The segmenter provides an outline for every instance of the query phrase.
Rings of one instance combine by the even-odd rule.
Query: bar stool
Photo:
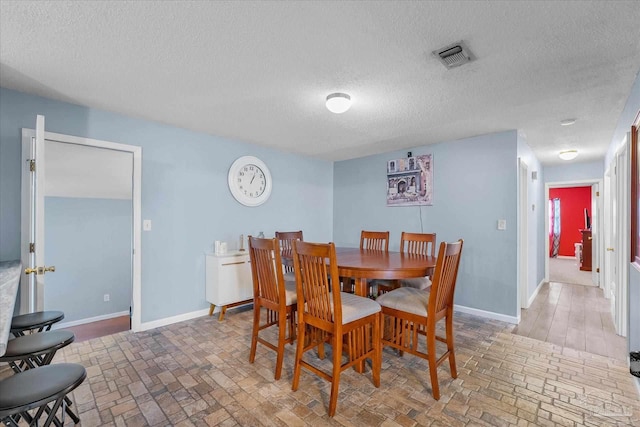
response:
[[[58,350],[70,344],[74,341],[75,337],[71,331],[63,330],[58,330],[54,331],[47,331],[36,334],[30,334],[11,339],[7,343],[5,354],[0,357],[0,362],[8,362],[12,369],[17,373],[40,366],[49,365]]]
[[[47,411],[48,416],[43,426],[48,427],[52,422],[57,426],[63,426],[66,412],[76,424],[80,421],[78,416],[67,406],[70,401],[66,396],[81,384],[86,377],[86,370],[81,364],[63,363],[30,369],[12,376],[0,381],[0,421],[6,425],[16,427],[21,417],[30,425],[38,425],[39,418]],[[36,414],[32,417],[27,411],[38,407]],[[61,405],[63,407],[61,420],[56,414]],[[54,402],[51,408],[47,404]]]
[[[37,332],[49,331],[54,323],[56,323],[64,319],[64,313],[60,311],[41,311],[22,315],[14,316],[12,319],[10,332],[16,337],[25,335],[26,331],[37,329]]]

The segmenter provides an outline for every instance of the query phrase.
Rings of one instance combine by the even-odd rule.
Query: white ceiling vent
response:
[[[464,43],[463,41],[458,42],[432,52],[443,64],[448,69],[462,65],[475,59],[474,55],[469,50]]]

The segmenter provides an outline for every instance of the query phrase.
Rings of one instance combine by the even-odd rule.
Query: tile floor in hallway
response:
[[[370,369],[363,376],[350,369],[342,374],[337,415],[332,419],[326,416],[329,393],[329,383],[303,370],[299,391],[291,392],[294,346],[287,345],[282,379],[273,380],[275,353],[259,345],[255,364],[248,364],[252,311],[230,311],[222,323],[214,317],[204,317],[135,334],[129,331],[70,345],[59,352],[55,360],[82,363],[87,369],[88,377],[72,396],[83,426],[162,426],[166,425],[187,426],[276,426],[317,425],[356,426],[476,425],[493,426],[540,426],[563,425],[583,426],[640,425],[640,401],[626,362],[574,350],[512,334],[513,325],[459,313],[455,317],[459,379],[451,379],[447,362],[438,369],[442,399],[435,401],[432,397],[426,361],[407,355],[401,358],[388,348],[383,351],[383,367],[380,389],[372,385]]]
[[[543,285],[529,309],[523,310],[520,324],[514,329],[514,333],[574,349],[625,360],[628,356],[627,343],[625,338],[616,334],[611,314],[610,301],[604,298],[602,290],[594,286],[550,282]]]

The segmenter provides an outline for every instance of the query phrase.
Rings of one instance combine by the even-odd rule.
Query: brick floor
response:
[[[368,426],[454,426],[465,425],[488,426],[619,426],[640,425],[640,401],[626,362],[571,349],[513,334],[511,325],[460,313],[455,315],[458,379],[451,379],[446,362],[438,370],[442,398],[438,401],[433,400],[426,361],[409,355],[398,357],[392,349],[384,349],[380,389],[373,386],[369,368],[363,376],[350,369],[342,374],[337,412],[333,420],[327,416],[329,383],[306,371],[302,372],[299,391],[290,391],[295,346],[287,345],[282,379],[273,381],[275,353],[259,344],[255,364],[248,363],[252,314],[247,309],[229,312],[222,323],[215,317],[205,317],[139,333],[124,332],[70,345],[58,353],[54,362],[77,362],[87,367],[88,377],[71,396],[83,426],[214,426],[294,426],[317,425]],[[331,366],[327,357],[320,365]],[[0,376],[11,375],[5,367]]]

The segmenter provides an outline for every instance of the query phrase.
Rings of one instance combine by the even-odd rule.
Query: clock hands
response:
[[[255,178],[256,174],[255,171],[250,182],[250,186]]]

